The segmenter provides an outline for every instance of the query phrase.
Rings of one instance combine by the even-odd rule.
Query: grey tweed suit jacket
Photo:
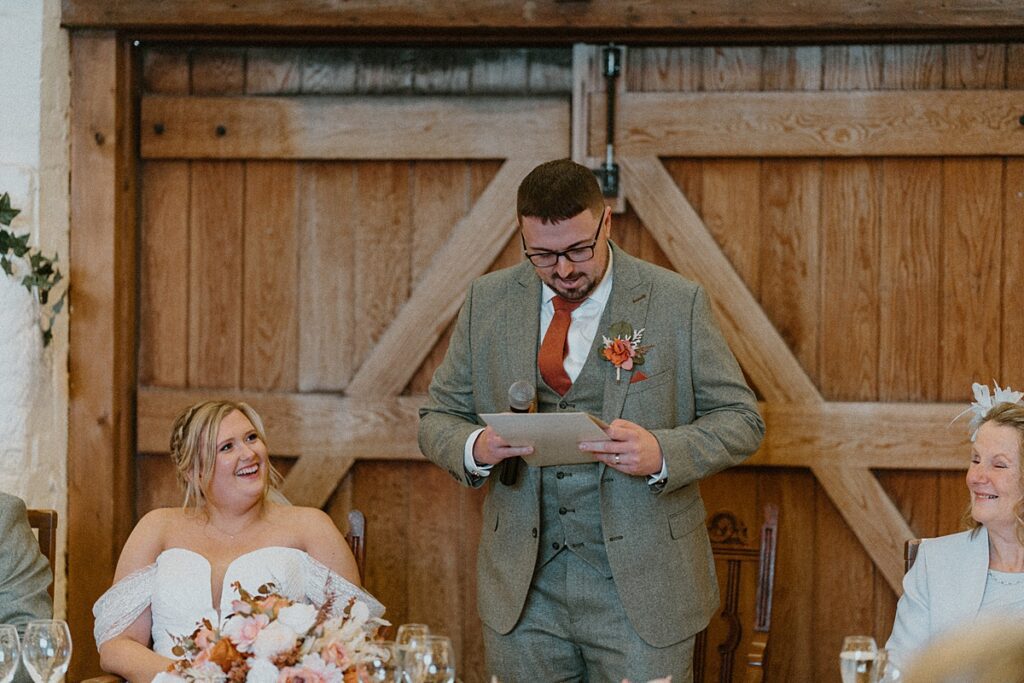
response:
[[[713,318],[706,292],[698,285],[672,272],[634,258],[613,245],[613,287],[591,354],[599,354],[602,336],[614,322],[627,321],[635,329],[644,328],[643,344],[651,346],[642,369],[648,379],[630,384],[631,372],[624,371],[617,382],[614,368],[605,361],[602,420],[627,419],[645,427],[657,437],[668,466],[668,481],[655,492],[643,477],[632,477],[600,464],[599,478],[602,533],[615,583],[631,625],[645,641],[658,648],[678,642],[705,628],[718,604],[718,592],[698,481],[739,462],[756,450],[765,432],[756,401]],[[446,356],[434,375],[427,404],[420,412],[419,445],[424,454],[465,486],[482,486],[485,480],[468,475],[463,464],[464,445],[469,435],[482,424],[477,414],[507,410],[507,388],[517,379],[536,377],[541,283],[528,261],[517,266],[483,276],[473,283],[460,313]],[[523,468],[516,486],[505,486],[489,477],[478,555],[478,610],[483,621],[500,634],[510,632],[521,614],[537,557],[540,516],[540,473],[534,468]]]
[[[38,543],[28,523],[25,504],[20,498],[0,492],[0,623],[15,624],[21,632],[25,624],[32,619],[48,619],[52,617],[52,603],[48,593],[51,576],[49,564],[40,552]],[[31,680],[22,666],[15,677],[15,683],[27,682]]]

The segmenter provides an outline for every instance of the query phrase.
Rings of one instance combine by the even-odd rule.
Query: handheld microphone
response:
[[[508,391],[509,407],[510,412],[517,413],[531,413],[536,412],[536,388],[531,382],[524,380],[517,380],[510,387]],[[510,487],[516,483],[521,457],[512,457],[503,461],[500,477],[501,483]]]

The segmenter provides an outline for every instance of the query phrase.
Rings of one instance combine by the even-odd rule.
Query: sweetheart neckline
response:
[[[206,564],[207,574],[205,584],[208,594],[206,602],[216,615],[219,621],[222,615],[222,604],[226,588],[225,584],[234,565],[243,558],[268,550],[285,550],[309,555],[306,551],[288,546],[271,545],[258,548],[238,555],[226,565],[220,584],[220,600],[214,600],[212,579],[213,565],[205,555],[191,549],[177,546],[166,548],[159,553],[153,563],[158,564],[161,557],[168,553],[179,551],[200,559]]]

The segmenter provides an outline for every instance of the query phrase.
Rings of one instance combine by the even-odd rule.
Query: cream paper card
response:
[[[586,463],[596,461],[592,453],[579,450],[578,444],[583,441],[602,441],[608,438],[603,429],[606,425],[597,418],[582,412],[563,413],[503,413],[481,414],[480,418],[513,446],[533,446],[534,453],[523,458],[529,466],[539,467]]]

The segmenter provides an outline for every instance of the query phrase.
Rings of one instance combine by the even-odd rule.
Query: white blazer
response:
[[[989,566],[989,550],[987,530],[982,526],[974,536],[968,531],[932,539],[924,539],[919,547],[915,562],[903,579],[903,594],[898,603],[893,631],[886,645],[893,658],[903,668],[934,636],[971,621],[977,617],[983,598]]]

